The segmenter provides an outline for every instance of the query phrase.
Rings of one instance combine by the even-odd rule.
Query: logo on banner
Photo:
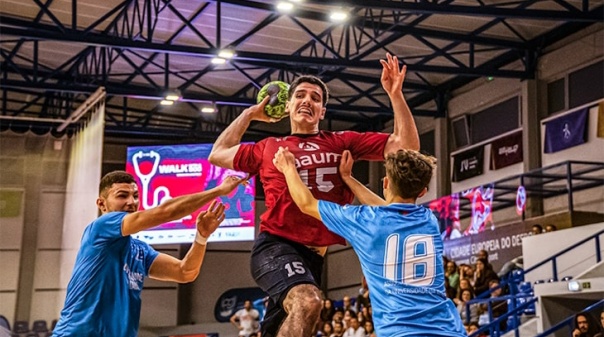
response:
[[[524,186],[520,185],[517,190],[516,201],[516,211],[518,215],[522,215],[525,210],[526,206],[527,196],[526,190]]]
[[[545,132],[544,153],[553,153],[585,143],[586,137],[588,109],[586,108],[556,118],[545,123]]]

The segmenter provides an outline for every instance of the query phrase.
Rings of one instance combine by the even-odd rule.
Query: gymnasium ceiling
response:
[[[53,129],[70,116],[82,102],[101,86],[107,91],[106,135],[128,141],[152,140],[163,141],[212,141],[222,129],[246,107],[253,103],[259,87],[271,80],[290,81],[301,73],[317,74],[327,82],[332,94],[323,129],[380,130],[393,116],[380,82],[381,65],[378,60],[390,51],[409,67],[403,92],[415,116],[446,117],[446,103],[451,91],[479,78],[534,79],[538,58],[548,46],[580,30],[603,21],[603,0],[508,0],[357,1],[291,1],[295,8],[289,15],[276,10],[277,1],[114,0],[0,0],[0,39],[2,103],[0,121],[1,128]],[[286,121],[275,124],[254,123],[245,136],[249,139],[289,133]],[[172,106],[159,105],[167,89],[178,89],[183,98]],[[223,49],[234,50],[235,56],[224,64],[216,65],[210,61]],[[344,23],[333,23],[328,14],[340,8],[350,16]],[[199,110],[207,105],[217,107],[218,113],[203,113]]]

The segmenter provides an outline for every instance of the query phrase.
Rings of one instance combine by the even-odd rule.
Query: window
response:
[[[425,133],[424,133],[419,136],[420,140],[420,152],[434,156],[435,154],[435,132],[436,131],[432,130]]]
[[[504,133],[515,129],[520,126],[519,101],[519,97],[517,96],[503,102],[490,107],[479,112],[471,115],[470,126],[471,124],[471,140],[473,144],[492,138]]]
[[[452,121],[452,125],[454,145],[456,149],[466,146],[470,144],[470,130],[467,115],[465,115]]]
[[[565,94],[565,78],[561,78],[558,80],[554,81],[547,84],[547,103],[548,115],[551,115],[557,112],[564,110],[566,105],[565,102],[566,95]]]
[[[569,109],[597,100],[604,97],[604,61],[601,61],[573,72],[569,74]]]

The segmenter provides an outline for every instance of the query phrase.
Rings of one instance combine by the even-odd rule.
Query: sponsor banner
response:
[[[490,170],[497,170],[523,161],[523,154],[522,131],[494,140],[491,144],[491,151]]]
[[[474,264],[476,261],[476,256],[479,251],[485,249],[489,254],[489,261],[492,265],[496,274],[500,271],[503,265],[507,262],[517,257],[522,255],[522,238],[531,234],[531,225],[520,223],[516,224],[498,227],[493,230],[484,231],[474,235],[462,237],[458,239],[450,240],[444,242],[445,256],[459,264]]]
[[[218,167],[211,165],[207,159],[213,144],[192,144],[190,145],[178,145],[129,147],[127,153],[126,171],[132,174],[135,178],[139,187],[140,210],[150,209],[165,201],[182,195],[196,193],[218,186],[228,175],[245,176],[244,173]],[[255,223],[255,191],[254,180],[250,178],[250,184],[246,186],[239,186],[227,196],[222,196],[216,199],[225,205],[225,219],[217,231],[211,236],[210,241],[230,241],[253,240]],[[208,207],[209,203],[197,211],[178,220],[164,224],[147,231],[139,233],[138,238],[150,244],[165,243],[192,242],[195,236],[196,220],[197,215]]]
[[[484,147],[481,146],[456,154],[453,159],[454,159],[453,181],[457,182],[476,176],[483,174],[483,163]]]
[[[544,153],[553,153],[585,143],[587,139],[586,135],[587,127],[588,108],[584,108],[569,114],[564,115],[545,123],[545,136]]]

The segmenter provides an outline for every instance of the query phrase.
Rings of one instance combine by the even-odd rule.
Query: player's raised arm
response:
[[[133,234],[159,225],[167,222],[179,219],[192,213],[218,196],[227,195],[241,183],[246,183],[246,179],[230,176],[220,185],[207,191],[181,196],[165,201],[158,206],[150,209],[131,213],[125,216],[122,222],[122,235],[124,236]]]
[[[261,121],[269,123],[274,123],[281,119],[269,117],[264,111],[266,104],[269,102],[270,96],[266,96],[260,103],[247,108],[221,133],[215,142],[209,156],[210,163],[217,166],[233,169],[233,160],[239,148],[243,135],[252,121]]]
[[[379,60],[383,67],[381,78],[381,82],[384,89],[389,96],[394,113],[394,121],[393,132],[389,138],[384,150],[384,157],[391,153],[395,153],[400,149],[406,149],[419,150],[420,146],[419,135],[411,111],[406,102],[403,95],[402,88],[406,73],[406,65],[400,68],[398,58],[387,53],[387,60]]]
[[[340,175],[345,183],[352,191],[356,197],[362,204],[374,206],[383,205],[387,204],[385,200],[381,198],[357,180],[352,176],[352,168],[354,161],[351,154],[349,150],[345,150],[342,154],[341,161],[339,167]]]
[[[273,162],[277,169],[284,174],[288,187],[288,189],[293,200],[303,213],[307,214],[317,219],[321,220],[318,208],[318,201],[304,184],[301,179],[296,169],[294,155],[286,148],[279,147],[278,151],[275,155]]]

